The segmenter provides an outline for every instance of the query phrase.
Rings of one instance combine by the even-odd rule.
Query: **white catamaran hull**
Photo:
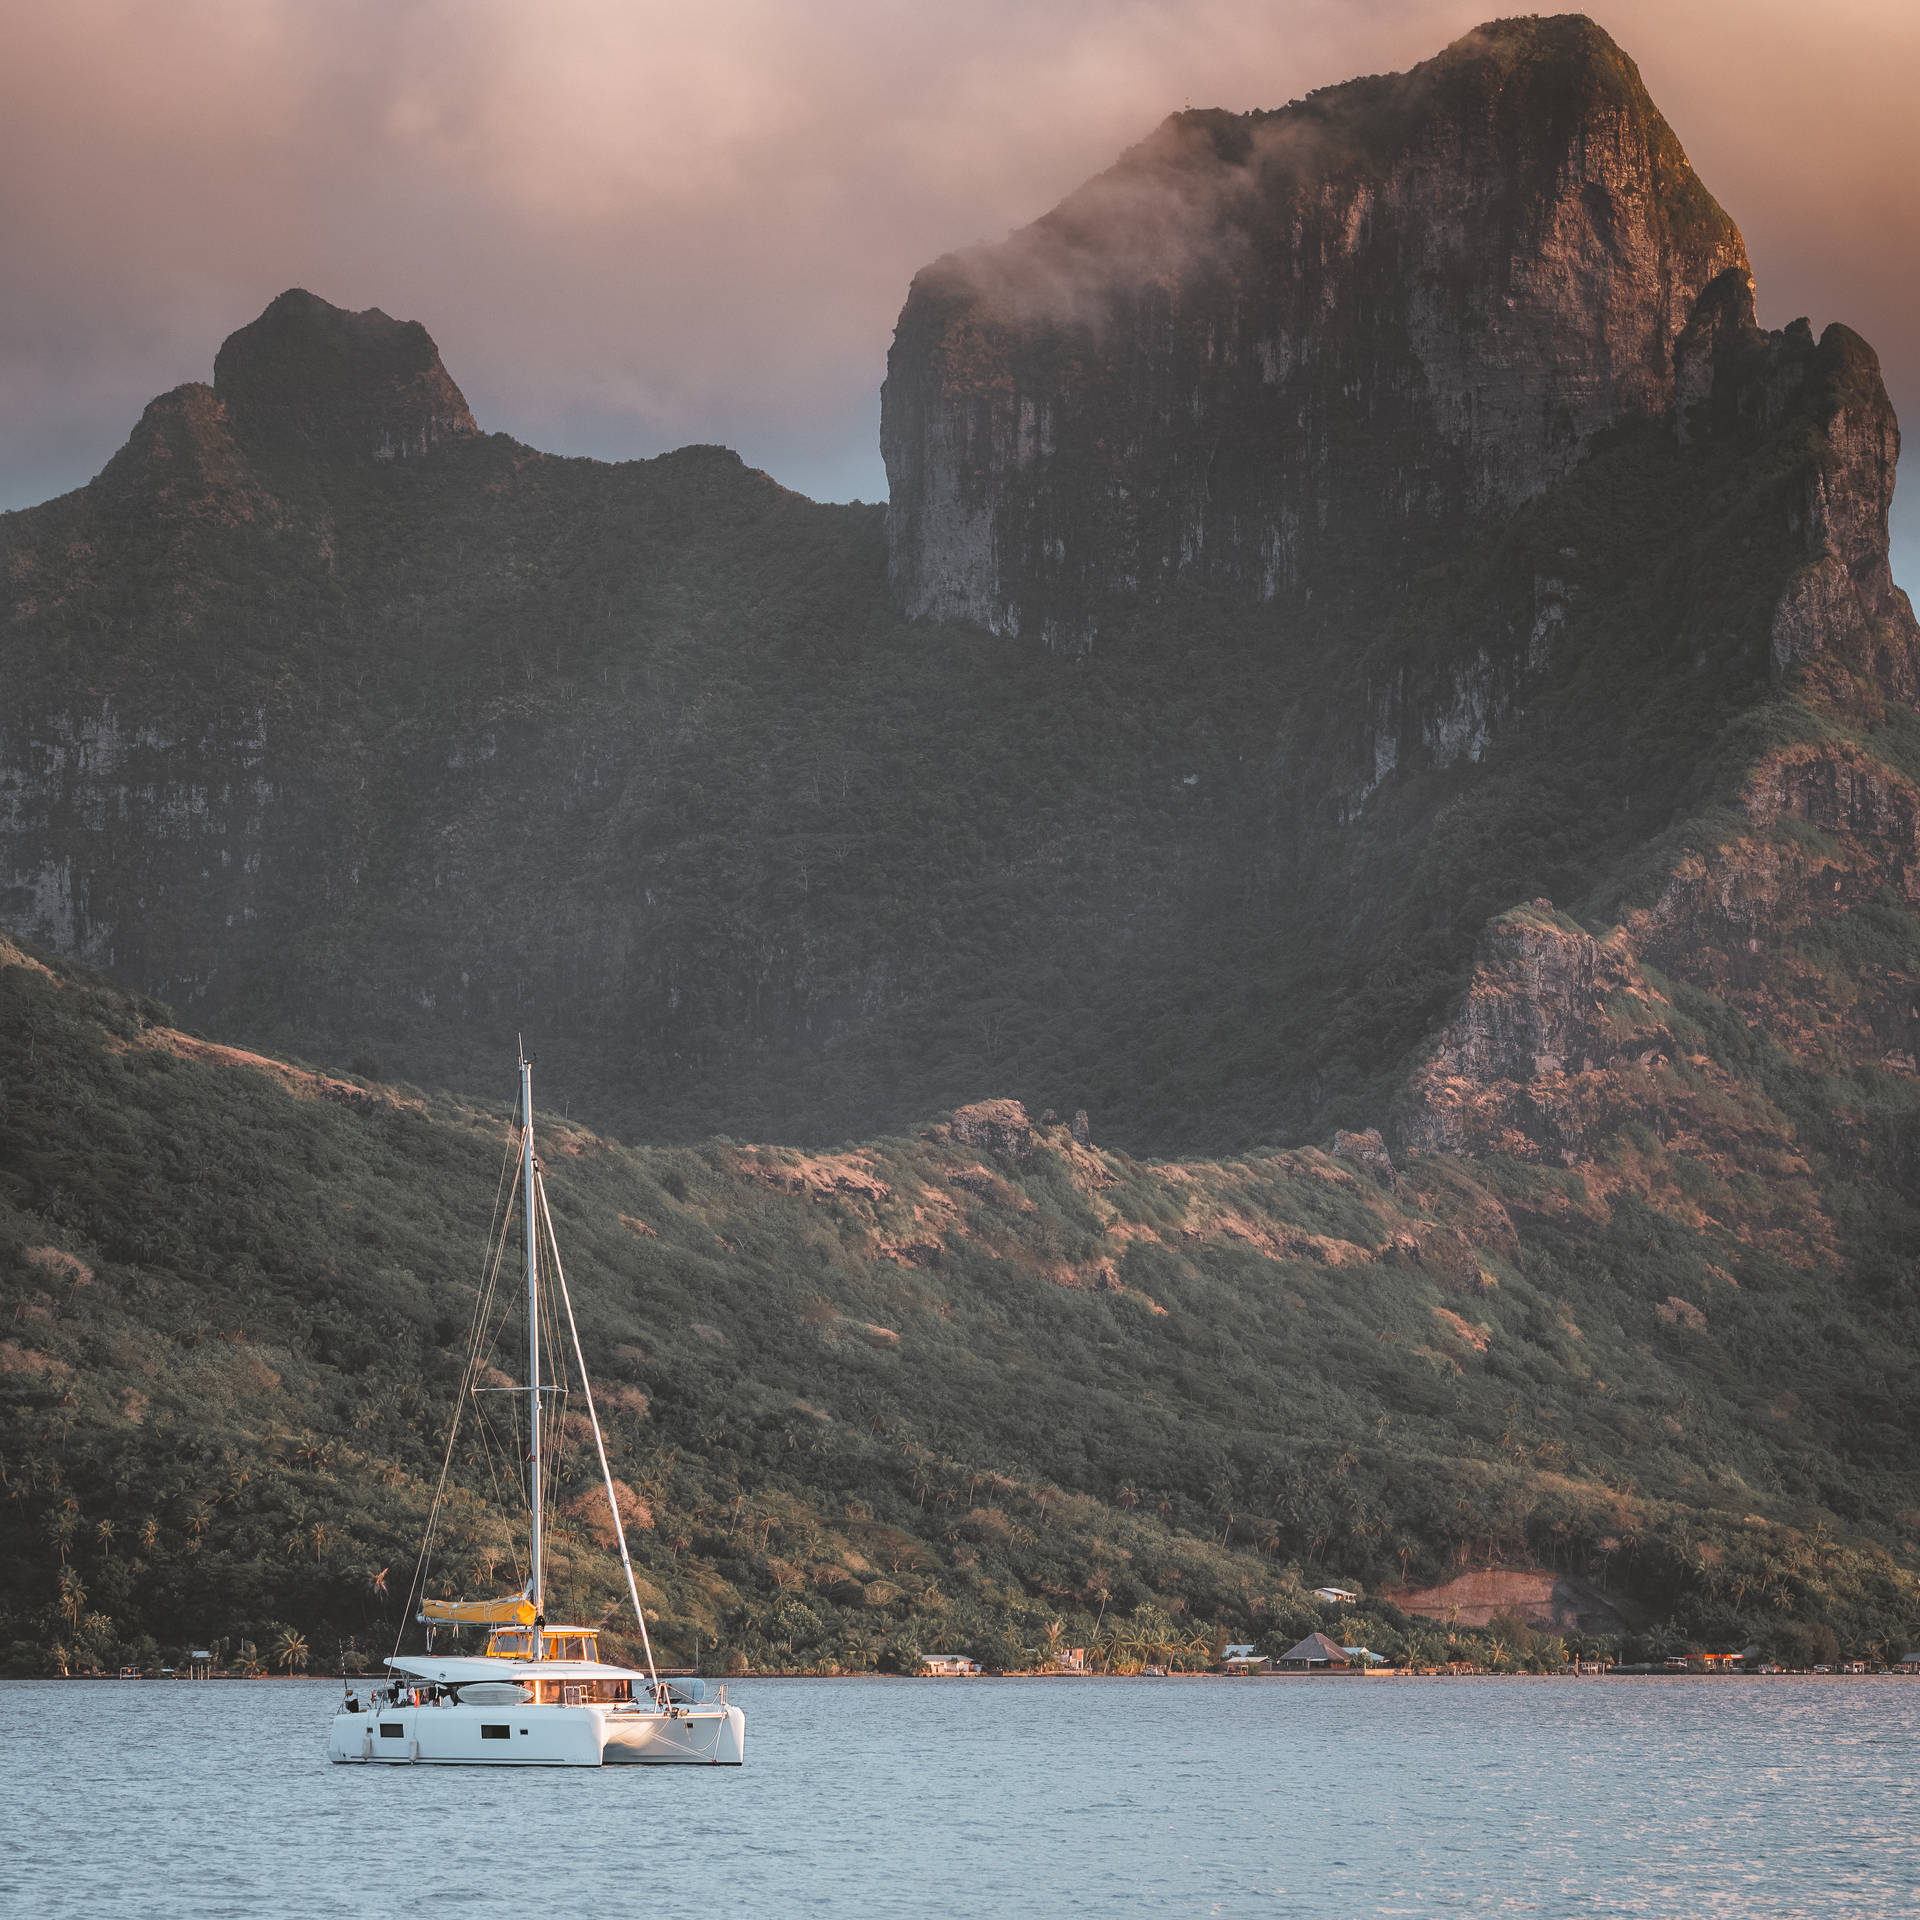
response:
[[[692,1706],[667,1713],[649,1706],[535,1705],[502,1708],[456,1705],[416,1706],[335,1715],[329,1741],[329,1758],[336,1763],[591,1766],[618,1764],[682,1764],[741,1765],[744,1757],[744,1715],[739,1708]]]

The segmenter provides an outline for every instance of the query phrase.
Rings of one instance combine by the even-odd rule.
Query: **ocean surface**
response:
[[[1886,1916],[1920,1912],[1920,1680],[1786,1677],[1650,1680],[748,1680],[729,1689],[749,1717],[744,1769],[481,1770],[329,1766],[323,1748],[337,1685],[324,1682],[0,1682],[0,1912],[17,1916],[720,1915],[1431,1915]]]

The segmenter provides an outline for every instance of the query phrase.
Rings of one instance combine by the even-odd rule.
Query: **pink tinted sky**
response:
[[[425,322],[481,421],[544,447],[620,458],[711,439],[818,497],[883,497],[874,433],[886,347],[910,274],[939,253],[1030,220],[1181,104],[1266,107],[1355,74],[1410,66],[1487,15],[1486,0],[856,0],[362,0],[12,0],[0,93],[0,505],[28,504],[91,476],[156,391],[209,374],[217,342],[289,284]],[[1878,347],[1897,404],[1920,421],[1920,122],[1910,98],[1920,54],[1920,6],[1905,0],[1618,0],[1592,9],[1634,58],[1705,179],[1744,229],[1765,321],[1846,319]],[[1920,477],[1896,506],[1897,568],[1920,584]]]

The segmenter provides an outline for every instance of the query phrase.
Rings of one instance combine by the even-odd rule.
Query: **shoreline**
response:
[[[1665,1681],[1793,1680],[1841,1681],[1920,1679],[1920,1674],[1894,1667],[1859,1673],[1818,1673],[1808,1670],[1700,1672],[1643,1668],[1539,1673],[1389,1669],[1319,1672],[1298,1671],[1240,1674],[1210,1671],[1157,1674],[1120,1674],[1070,1671],[984,1671],[973,1675],[755,1670],[708,1676],[685,1670],[660,1670],[665,1679],[696,1679],[716,1685],[746,1680],[878,1681],[920,1683],[977,1680],[1116,1682],[1148,1679],[1187,1682],[1358,1682],[1387,1680],[1512,1681],[1660,1680]],[[296,1674],[280,1673],[87,1673],[0,1676],[0,1682],[229,1683],[307,1681],[345,1685],[386,1681],[386,1673],[359,1672],[348,1674],[309,1671]]]

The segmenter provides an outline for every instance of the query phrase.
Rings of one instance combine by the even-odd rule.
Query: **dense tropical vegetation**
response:
[[[1534,1166],[1421,1156],[1389,1181],[1313,1149],[1156,1164],[1086,1146],[1052,1123],[998,1150],[943,1123],[833,1154],[735,1144],[633,1149],[555,1116],[544,1121],[546,1178],[662,1655],[715,1668],[898,1668],[935,1649],[1021,1666],[1064,1641],[1112,1665],[1193,1661],[1227,1638],[1279,1648],[1324,1619],[1308,1590],[1332,1576],[1374,1597],[1491,1561],[1560,1569],[1606,1591],[1652,1646],[1790,1644],[1823,1627],[1850,1653],[1899,1651],[1920,1622],[1914,1427],[1900,1411],[1917,1348],[1906,1282],[1812,1270],[1703,1225],[1656,1141],[1620,1149],[1639,1186]],[[390,1648],[439,1464],[509,1131],[510,1071],[496,1108],[233,1054],[175,1032],[162,1008],[10,947],[0,979],[0,1653],[15,1672],[113,1665],[212,1644],[228,1662],[294,1671]],[[467,1423],[431,1580],[437,1592],[508,1592],[521,1562],[512,1434]],[[555,1549],[556,1605],[618,1628],[620,1580],[578,1411],[567,1413]],[[1552,1650],[1414,1621],[1376,1597],[1343,1626],[1391,1657],[1545,1660]]]

